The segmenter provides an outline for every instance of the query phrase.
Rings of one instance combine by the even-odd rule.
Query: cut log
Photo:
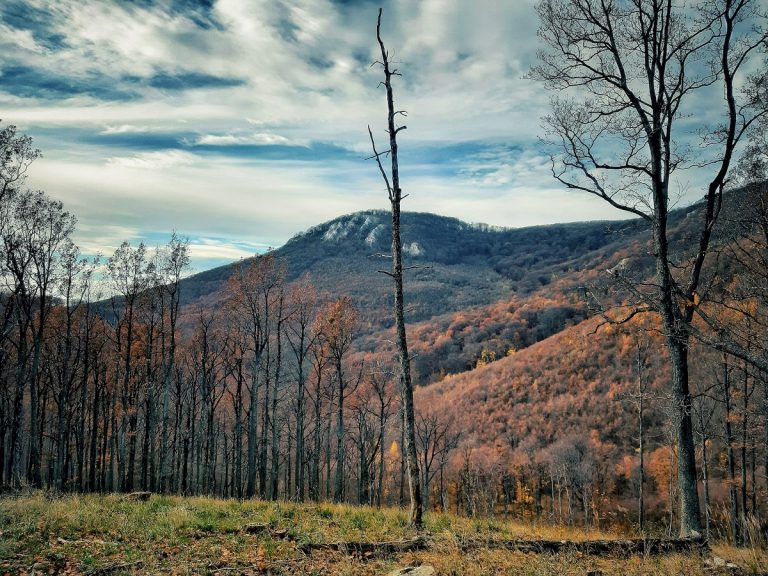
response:
[[[496,549],[504,549],[528,553],[549,554],[568,552],[578,552],[583,554],[600,556],[607,555],[625,556],[640,555],[655,555],[679,553],[704,553],[710,550],[707,540],[701,538],[661,539],[649,538],[645,539],[613,540],[591,540],[579,541],[557,540],[468,540],[460,543],[461,551],[468,551],[481,548]]]
[[[129,501],[148,501],[152,494],[151,492],[142,491],[138,492],[133,492],[125,495],[122,499]]]
[[[386,542],[346,542],[324,543],[303,543],[297,546],[299,550],[306,553],[310,553],[315,550],[332,550],[363,557],[384,556],[394,554],[428,549],[431,543],[428,539],[419,536],[412,539]]]
[[[408,566],[391,572],[386,576],[435,576],[436,572],[434,567],[427,565],[415,566]]]
[[[254,523],[245,525],[243,529],[245,533],[252,534],[259,534],[268,531],[270,527],[268,524]]]
[[[88,576],[107,576],[119,572],[123,572],[136,569],[143,567],[144,563],[143,561],[135,561],[137,562],[115,564],[94,569],[84,573]]]
[[[288,530],[277,528],[270,524],[256,523],[244,525],[242,530],[248,534],[256,535],[268,533],[273,539],[284,539],[289,538]]]

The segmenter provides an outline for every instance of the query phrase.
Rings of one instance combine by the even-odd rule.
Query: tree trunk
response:
[[[279,298],[279,302],[277,311],[278,317],[276,332],[276,360],[271,407],[272,416],[271,423],[271,460],[268,498],[275,501],[278,497],[279,471],[279,449],[278,416],[277,412],[278,404],[278,393],[281,374],[282,358],[282,334],[283,312],[283,295],[281,294]]]
[[[256,486],[257,468],[256,455],[258,438],[257,440],[258,397],[258,391],[257,387],[258,377],[258,369],[254,366],[251,382],[249,411],[248,426],[248,445],[247,449],[248,453],[248,475],[246,489],[246,498],[252,498],[256,493]]]
[[[63,386],[59,396],[57,410],[57,424],[56,455],[55,477],[54,482],[57,491],[62,492],[64,489],[64,479],[65,475],[64,464],[66,449],[66,443],[69,433],[68,424],[68,420],[66,412],[69,393],[67,387]]]
[[[396,72],[390,70],[388,54],[381,38],[381,20],[382,12],[380,8],[377,23],[377,38],[381,53],[385,77],[385,85],[388,113],[389,153],[391,161],[391,187],[381,164],[380,157],[374,146],[374,154],[388,188],[391,206],[392,228],[392,274],[395,295],[394,310],[396,329],[396,339],[399,358],[400,379],[402,402],[404,413],[404,451],[406,458],[410,499],[410,521],[419,530],[423,524],[423,512],[416,445],[415,419],[413,397],[413,388],[410,370],[410,360],[407,343],[404,315],[402,248],[400,224],[400,207],[402,196],[399,175],[397,133],[406,127],[395,127],[395,112],[391,79]],[[373,137],[371,133],[371,141],[373,145]]]
[[[270,367],[269,355],[267,355],[264,383],[264,398],[263,402],[261,430],[259,445],[258,486],[259,494],[261,498],[267,498],[267,469],[268,461],[267,454],[268,438],[270,427],[270,394],[271,390]]]
[[[163,350],[164,355],[163,360],[164,369],[162,386],[161,413],[160,460],[159,466],[160,470],[160,493],[167,493],[170,489],[170,466],[172,462],[169,457],[168,450],[170,395],[171,380],[175,366],[176,344],[176,321],[178,313],[179,299],[179,284],[176,279],[173,284],[174,288],[170,294],[170,313],[169,346],[167,352]]]
[[[729,492],[730,510],[730,520],[731,536],[734,544],[739,545],[741,541],[739,526],[738,501],[736,491],[735,468],[733,445],[733,437],[731,423],[731,405],[730,382],[730,376],[727,356],[723,355],[723,389],[725,409],[725,439],[727,454],[727,461]]]
[[[320,472],[321,468],[320,464],[321,452],[322,448],[321,443],[322,439],[321,434],[321,379],[321,375],[318,374],[317,383],[317,394],[316,401],[314,405],[314,418],[315,420],[313,432],[313,459],[311,472],[310,489],[310,498],[316,502],[320,500]]]
[[[358,491],[358,505],[365,505],[369,504],[369,471],[366,446],[362,426],[359,430],[358,442],[359,462]]]
[[[242,396],[243,382],[242,358],[238,358],[237,365],[237,384],[234,409],[235,415],[235,430],[233,447],[234,453],[234,495],[239,499],[243,497],[242,484],[242,406],[243,398]]]
[[[21,427],[24,419],[24,396],[26,385],[27,340],[26,336],[28,325],[17,305],[16,314],[19,336],[15,374],[15,382],[9,448],[6,477],[7,476],[10,484],[17,488],[21,487],[23,454],[22,433]]]
[[[149,491],[150,465],[150,446],[153,440],[152,437],[153,435],[154,401],[149,390],[145,402],[145,411],[144,432],[142,441],[142,445],[141,481],[141,491]]]
[[[688,339],[672,335],[676,324],[675,319],[665,318],[665,329],[667,333],[667,345],[670,355],[672,373],[673,397],[675,405],[673,416],[678,452],[678,479],[680,495],[680,537],[695,536],[701,532],[698,493],[698,481],[696,469],[695,452],[691,414],[692,400],[689,388],[688,363]]]
[[[304,358],[303,354],[304,346],[304,338],[302,333],[299,345],[302,352],[297,361],[298,365],[297,399],[296,418],[296,444],[295,471],[294,475],[296,486],[296,490],[295,497],[298,502],[303,502],[305,494],[304,490],[305,478],[305,452],[304,441],[305,391]]]
[[[385,468],[385,421],[382,408],[380,414],[379,437],[379,466],[378,481],[376,495],[376,504],[377,508],[381,508]]]
[[[406,465],[405,461],[404,438],[405,431],[404,417],[404,413],[401,407],[400,416],[401,414],[400,441],[400,460],[399,483],[399,498],[398,502],[400,507],[404,506],[405,498],[404,494],[405,480],[405,473]]]
[[[336,438],[337,442],[336,451],[336,464],[334,486],[334,502],[342,502],[344,495],[344,462],[345,454],[344,437],[345,433],[344,416],[344,400],[345,394],[341,359],[337,357],[336,367],[339,389],[339,395],[337,407],[336,430]]]
[[[88,397],[88,380],[90,373],[90,362],[91,354],[89,344],[89,340],[86,335],[83,372],[80,383],[81,388],[80,393],[80,416],[77,433],[78,441],[77,476],[78,488],[80,492],[86,492],[88,484],[86,478],[86,436],[88,413],[87,407]]]
[[[91,420],[90,433],[88,452],[88,478],[85,484],[85,489],[91,492],[96,491],[96,473],[97,453],[98,431],[98,422],[100,399],[99,372],[97,365],[93,374],[93,397],[91,409]],[[104,422],[106,426],[106,417]]]
[[[710,538],[711,516],[709,484],[709,466],[707,440],[709,440],[705,432],[702,437],[702,462],[703,484],[704,505],[705,525],[705,537],[708,541]],[[702,420],[701,425],[702,430],[704,433],[704,424]]]
[[[645,525],[645,509],[644,492],[645,478],[644,455],[644,394],[643,371],[643,361],[641,351],[638,345],[637,356],[638,386],[638,410],[639,432],[639,483],[638,506],[638,515],[639,529],[642,535]]]
[[[749,402],[748,383],[749,382],[747,364],[744,363],[742,396],[743,396],[741,430],[742,434],[740,451],[741,453],[741,514],[742,534],[746,539],[746,519],[749,512],[747,492],[747,454],[748,432],[748,406]]]
[[[45,325],[47,301],[44,292],[40,297],[38,317],[39,324],[37,328],[33,345],[33,358],[29,376],[30,392],[30,442],[28,476],[29,484],[34,487],[39,487],[41,483],[41,453],[39,441],[41,438],[40,421],[38,401],[39,371],[43,337],[43,332]]]
[[[326,430],[325,437],[325,498],[330,501],[331,495],[331,471],[332,467],[331,452],[331,446],[332,442],[331,435],[331,418],[333,406],[332,398],[329,403],[328,412],[329,425]]]

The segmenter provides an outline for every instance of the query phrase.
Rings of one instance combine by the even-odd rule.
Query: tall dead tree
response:
[[[699,314],[707,280],[704,266],[723,201],[722,193],[737,146],[756,120],[765,114],[765,103],[754,90],[738,90],[741,83],[755,85],[747,76],[766,41],[758,2],[750,0],[702,0],[689,7],[667,0],[544,0],[536,6],[541,21],[539,35],[546,47],[531,75],[553,90],[571,92],[573,99],[555,98],[545,122],[557,152],[552,155],[552,175],[567,187],[595,195],[620,210],[644,219],[650,229],[652,240],[651,253],[655,261],[655,279],[650,285],[627,278],[618,270],[611,273],[636,302],[636,310],[655,313],[661,321],[672,370],[670,390],[673,397],[681,512],[680,532],[684,537],[701,531],[689,383],[689,348],[694,316]],[[676,248],[669,230],[669,211],[674,202],[675,172],[699,166],[708,178],[702,207],[693,214],[695,240]],[[710,111],[721,115],[712,126],[695,109],[697,95],[709,98]],[[697,154],[680,140],[704,136]]]
[[[403,197],[399,177],[397,134],[406,128],[405,125],[397,127],[395,121],[396,115],[406,116],[405,111],[395,111],[391,80],[393,76],[400,75],[397,70],[390,67],[389,54],[385,47],[381,37],[381,25],[382,11],[380,8],[377,23],[377,39],[381,53],[381,61],[376,62],[383,67],[385,78],[383,84],[386,91],[388,114],[388,130],[390,146],[389,151],[378,153],[370,126],[368,130],[374,156],[387,189],[391,206],[392,226],[392,272],[385,272],[393,278],[395,297],[394,310],[396,329],[396,338],[399,361],[402,402],[404,413],[404,430],[405,448],[410,494],[410,522],[421,529],[423,512],[416,447],[414,406],[410,364],[405,327],[404,313],[402,248],[400,230],[400,205]],[[380,158],[387,155],[391,158],[390,178],[384,168]]]

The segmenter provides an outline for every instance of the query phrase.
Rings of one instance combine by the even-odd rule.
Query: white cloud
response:
[[[222,240],[206,238],[201,238],[189,242],[189,253],[192,261],[198,260],[218,260],[231,261],[250,257],[254,256],[257,252],[263,252],[266,247],[261,247],[261,249],[248,249],[244,248],[240,245]]]
[[[28,30],[19,30],[8,26],[0,22],[0,45],[5,50],[13,49],[17,50],[19,49],[38,54],[43,54],[46,50],[36,42],[32,33]]]
[[[283,145],[298,144],[279,134],[267,133],[253,133],[255,134],[243,135],[228,134],[220,135],[208,134],[199,137],[196,142],[199,145],[228,146],[233,145]],[[306,146],[306,142],[301,144]]]
[[[347,146],[365,138],[365,125],[384,126],[384,92],[377,87],[381,71],[368,66],[377,56],[374,33],[376,10],[373,6],[342,8],[328,1],[312,0],[275,3],[268,0],[218,0],[211,13],[221,25],[201,29],[189,17],[162,10],[163,3],[151,8],[92,0],[59,0],[53,8],[44,0],[28,0],[32,5],[49,7],[55,32],[61,35],[67,47],[48,55],[27,55],[24,63],[73,79],[102,78],[143,95],[144,101],[100,104],[89,97],[74,97],[65,102],[32,101],[12,112],[31,124],[108,124],[107,133],[120,133],[135,124],[147,129],[154,124],[167,124],[169,119],[187,120],[203,135],[236,134],[243,119],[260,127],[263,134],[278,134],[287,139],[332,141]],[[530,3],[502,4],[491,0],[453,7],[443,2],[416,2],[412,0],[385,7],[384,36],[404,75],[396,85],[397,102],[410,111],[411,137],[419,139],[472,139],[524,130],[527,135],[537,130],[531,83],[520,79],[535,50],[535,27]],[[159,72],[172,74],[186,71],[241,80],[245,85],[170,92],[144,86],[139,82]]]
[[[173,2],[127,3],[102,0],[25,0],[29,6],[48,11],[50,32],[61,38],[59,50],[44,49],[31,32],[11,29],[0,21],[0,46],[25,69],[42,71],[75,83],[97,82],[137,95],[132,99],[103,101],[83,91],[60,99],[26,98],[0,92],[3,120],[17,124],[33,136],[46,155],[31,169],[30,182],[64,201],[81,221],[79,235],[88,246],[113,245],[113,231],[135,239],[145,230],[176,230],[197,238],[221,238],[220,243],[196,243],[196,254],[237,257],[249,249],[235,239],[278,245],[305,228],[347,212],[388,206],[375,165],[361,160],[371,152],[366,129],[368,123],[383,146],[386,109],[380,69],[368,65],[378,57],[375,36],[377,4],[332,2],[328,0],[217,0],[211,9],[212,26],[202,28],[187,14],[172,11]],[[547,110],[541,87],[523,78],[538,46],[533,2],[417,0],[384,1],[383,37],[403,77],[395,80],[396,105],[408,110],[407,131],[401,133],[403,187],[409,194],[404,209],[423,210],[504,226],[623,216],[594,198],[562,190],[552,179],[547,159],[538,150],[539,116]],[[331,157],[313,161],[283,159],[267,161],[234,157],[238,145],[307,146],[318,143],[331,144],[359,155],[360,161]],[[459,142],[473,142],[485,152],[445,158],[439,151]],[[167,87],[155,78],[181,78],[192,73],[189,90]],[[431,150],[436,160],[420,160],[415,150]],[[220,147],[215,155],[194,149],[196,145]],[[179,150],[161,138],[165,134],[187,150]],[[99,235],[98,228],[111,223],[116,230]]]
[[[111,126],[107,126],[99,133],[104,135],[125,134],[139,134],[153,131],[154,128],[149,126],[141,126],[126,124]]]
[[[126,157],[109,157],[106,163],[114,167],[119,167],[146,170],[154,170],[165,169],[177,166],[187,166],[192,165],[200,161],[199,157],[191,153],[179,150],[164,150],[158,151],[141,153]]]

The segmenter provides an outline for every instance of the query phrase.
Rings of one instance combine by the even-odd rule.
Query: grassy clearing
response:
[[[537,538],[578,540],[624,536],[542,525],[526,525],[496,520],[473,520],[445,514],[427,514],[425,527],[436,543],[429,551],[406,553],[395,557],[366,560],[326,551],[305,555],[296,550],[296,542],[363,541],[395,540],[415,536],[404,511],[329,504],[317,505],[154,496],[147,502],[130,502],[117,495],[95,495],[56,497],[40,493],[0,498],[0,573],[97,573],[100,569],[141,562],[109,574],[130,573],[209,574],[382,574],[401,566],[429,563],[442,575],[534,574],[614,574],[624,576],[646,574],[714,574],[697,555],[623,559],[586,557],[575,554],[535,555],[483,549],[461,554],[457,543],[470,538],[496,539]],[[715,553],[753,572],[768,570],[768,557],[763,553],[716,546]],[[249,523],[262,523],[287,532],[286,539],[274,539],[269,533],[247,534],[241,529]]]

